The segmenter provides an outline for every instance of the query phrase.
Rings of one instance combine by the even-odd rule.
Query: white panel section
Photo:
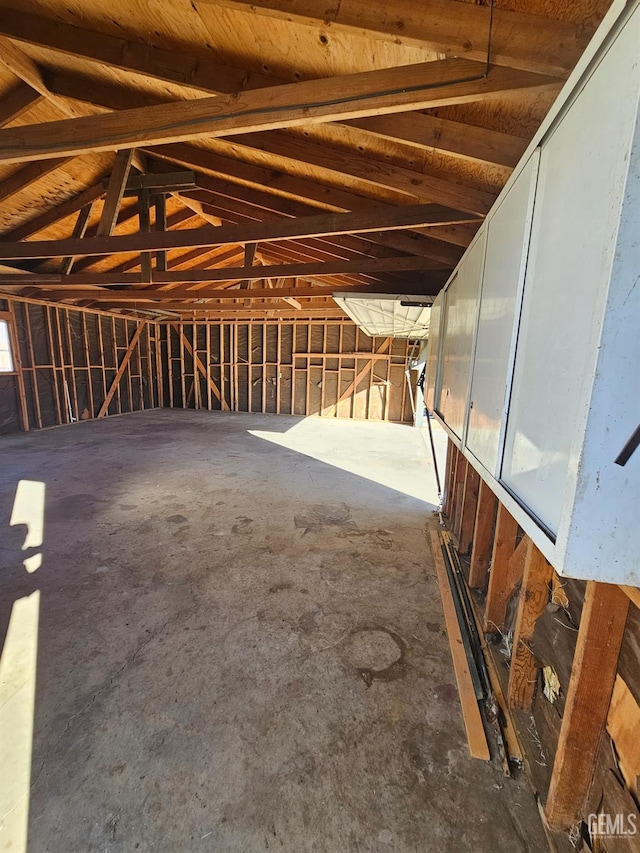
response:
[[[366,295],[343,293],[335,293],[332,298],[364,332],[370,336],[418,339],[427,339],[429,332],[430,307],[425,307],[426,303],[430,305],[433,300],[430,296],[374,294]]]
[[[434,411],[439,405],[439,379],[441,336],[441,328],[443,316],[444,292],[441,292],[435,300],[431,310],[430,323],[430,332],[428,340],[427,361],[424,390],[425,402],[429,411]]]
[[[515,314],[520,298],[525,269],[539,152],[535,152],[497,208],[493,210],[487,225],[487,244],[470,396],[471,404],[466,442],[468,448],[490,473],[497,474],[498,451],[508,395],[507,388],[513,351]]]
[[[637,98],[636,83],[639,44],[637,27],[627,26],[543,146],[541,158],[504,456],[503,481],[551,532],[557,533],[565,494],[574,494],[578,458],[584,433],[584,422],[597,351],[598,327],[602,318],[603,298],[611,266]]]
[[[443,418],[455,435],[462,438],[466,418],[470,372],[483,263],[486,232],[484,226],[463,257],[452,280],[446,291],[442,355],[442,377],[439,410]]]
[[[588,414],[585,440],[579,460],[576,488],[568,511],[564,511],[558,538],[558,549],[564,550],[562,571],[569,575],[640,587],[640,447],[636,450],[623,467],[614,461],[640,423],[640,251],[639,228],[640,200],[640,119],[636,113],[635,140],[628,163],[629,170],[605,316],[598,348],[598,356]],[[640,10],[627,27],[633,28],[636,44],[640,46]],[[635,103],[640,102],[640,70],[636,64]]]

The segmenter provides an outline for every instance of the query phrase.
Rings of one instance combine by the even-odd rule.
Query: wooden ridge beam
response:
[[[169,232],[88,238],[77,240],[70,239],[62,240],[19,242],[0,242],[0,259],[15,259],[53,257],[72,255],[107,255],[117,253],[221,245],[230,243],[265,242],[340,234],[348,234],[392,230],[470,220],[468,215],[435,205],[418,205],[396,208],[392,211],[319,215],[272,222],[189,229]]]
[[[195,188],[197,185],[195,172],[191,171],[151,173],[133,175],[128,178],[125,188],[125,195],[133,195],[145,190],[155,193],[172,193]]]
[[[463,55],[481,61],[486,60],[489,28],[489,9],[485,6],[458,3],[453,0],[429,0],[428,4],[416,4],[411,0],[394,0],[390,3],[379,0],[346,0],[328,5],[325,0],[300,0],[294,3],[289,0],[202,0],[202,4],[239,10],[257,16],[266,16],[322,28],[330,41],[332,32],[346,31],[368,38],[428,48],[451,55]],[[586,46],[593,32],[591,27],[498,8],[493,9],[491,61],[506,65],[566,76]]]
[[[16,128],[0,129],[0,162],[23,162],[38,158],[49,158],[109,150],[170,143],[206,137],[224,137],[237,134],[335,121],[481,100],[507,88],[557,87],[555,78],[499,67],[492,68],[487,72],[484,64],[467,60],[452,59],[429,62],[284,85],[250,91],[237,95],[190,100]]]

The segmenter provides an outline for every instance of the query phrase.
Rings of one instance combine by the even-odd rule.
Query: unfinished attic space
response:
[[[0,851],[14,853],[387,853],[634,853],[640,845],[640,0],[127,0],[0,0]]]

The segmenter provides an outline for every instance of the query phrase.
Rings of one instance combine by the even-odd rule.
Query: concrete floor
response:
[[[453,851],[543,851],[546,846],[533,798],[524,781],[505,780],[497,766],[472,760],[468,754],[434,572],[425,534],[435,499],[431,465],[419,431],[397,425],[164,410],[3,438],[0,504],[3,529],[0,582],[0,644],[6,640],[0,670],[6,776],[1,781],[6,817],[0,850],[19,850],[28,814],[28,851],[97,851],[381,851]],[[44,531],[39,530],[44,482]]]

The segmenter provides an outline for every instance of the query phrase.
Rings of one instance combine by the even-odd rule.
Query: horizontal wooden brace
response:
[[[91,238],[20,242],[0,242],[0,259],[29,259],[89,255],[96,256],[130,252],[151,251],[255,242],[266,242],[341,234],[351,234],[474,221],[478,218],[436,205],[418,205],[401,207],[384,211],[368,211],[338,214],[326,214],[273,221],[244,223],[240,225],[206,226],[194,229]]]
[[[441,285],[426,286],[416,293],[415,288],[405,287],[400,291],[398,285],[382,285],[354,286],[345,285],[325,287],[319,286],[304,286],[284,288],[238,288],[194,289],[176,288],[161,290],[155,288],[96,289],[50,290],[42,292],[41,297],[54,300],[62,300],[66,299],[123,304],[145,302],[156,303],[167,303],[186,300],[219,299],[264,299],[330,297],[339,290],[340,292],[368,294],[374,296],[379,293],[416,296],[433,295],[438,293]]]

